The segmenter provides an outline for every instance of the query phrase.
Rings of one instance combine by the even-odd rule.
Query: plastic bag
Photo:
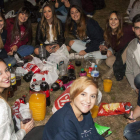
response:
[[[130,110],[132,107],[130,103],[131,102],[127,102],[123,103],[109,103],[111,104],[105,103],[101,103],[101,104],[99,108],[98,116],[107,116],[114,115],[125,114],[125,113],[129,114],[130,112]]]
[[[96,123],[94,123],[96,129],[98,133],[104,137],[110,136],[109,135],[113,132],[108,130],[110,130],[110,127],[102,126]]]

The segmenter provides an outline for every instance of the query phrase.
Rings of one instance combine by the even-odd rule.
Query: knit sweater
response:
[[[133,31],[132,30],[132,25],[124,24],[123,29],[123,35],[120,39],[120,43],[117,45],[116,41],[117,43],[117,35],[111,35],[111,48],[113,48],[115,52],[117,52],[124,48],[127,44],[128,46],[128,44],[131,40],[135,38],[135,35]]]
[[[19,36],[16,36],[16,38],[11,44],[11,34],[14,24],[14,18],[10,19],[7,19],[6,21],[7,27],[6,25],[7,34],[7,38],[6,43],[4,47],[8,54],[9,51],[11,51],[11,47],[15,45],[19,48],[20,46],[25,45],[27,44],[28,40],[28,36],[26,36],[23,40],[23,38],[25,34],[26,28],[25,29],[24,25],[20,25],[19,28],[20,26],[21,36],[21,40]]]
[[[14,126],[11,114],[11,109],[9,105],[8,105],[4,99],[0,98],[0,139],[3,140],[22,140],[23,138],[26,134],[25,130],[21,129],[15,133]]]

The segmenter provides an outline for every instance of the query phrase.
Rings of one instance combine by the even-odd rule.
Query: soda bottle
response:
[[[81,68],[81,73],[79,74],[81,78],[81,76],[87,76],[87,74],[85,70],[83,69],[85,68]]]
[[[71,62],[68,66],[68,73],[69,81],[75,80],[76,79],[75,72],[75,68],[73,64],[72,66]]]
[[[53,85],[52,83],[51,90],[52,91],[56,91],[60,89],[60,87],[63,87],[61,86],[69,81],[69,77],[65,76],[62,76],[61,78],[57,80]]]
[[[32,71],[30,71],[26,74],[23,76],[23,79],[27,82],[31,81],[33,75],[36,73],[41,71],[43,67],[43,64],[42,63],[38,63],[38,64],[34,66],[31,70]]]
[[[32,84],[30,86],[30,91],[33,91],[36,85],[38,85],[38,84],[35,78],[34,77]]]
[[[64,84],[63,85],[60,89],[62,90],[66,90],[64,89],[68,88],[68,86],[69,86],[74,82],[72,81],[68,82],[70,83]]]
[[[11,74],[11,84],[14,92],[15,91],[17,90],[16,79],[15,71],[13,67],[11,67],[11,64],[8,64],[8,68]]]
[[[41,90],[45,92],[46,94],[46,106],[50,106],[51,101],[50,103],[50,97],[49,86],[47,82],[46,83],[45,78],[42,78],[42,83],[40,85]]]
[[[44,46],[42,45],[44,44],[40,44],[39,51],[39,57],[42,61],[45,60],[46,60],[46,50]]]
[[[94,81],[97,83],[98,82],[99,72],[97,69],[97,64],[96,66],[95,64],[94,69],[91,73],[91,77],[92,76]]]

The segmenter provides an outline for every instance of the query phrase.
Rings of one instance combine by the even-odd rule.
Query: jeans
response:
[[[34,51],[34,47],[30,45],[22,45],[17,51],[18,54],[22,57],[32,54]]]
[[[64,5],[59,8],[55,10],[55,12],[59,11],[62,15],[56,15],[58,19],[60,19],[62,23],[65,23],[66,21],[67,15],[68,13]]]
[[[124,137],[125,137],[129,140],[140,140],[140,121],[136,121],[136,122],[128,124],[125,128],[124,131]]]
[[[12,64],[10,65],[13,66],[16,64],[16,59],[14,57],[8,56],[8,58],[4,58],[4,60],[8,67],[8,64]]]

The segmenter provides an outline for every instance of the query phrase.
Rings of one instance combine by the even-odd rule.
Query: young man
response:
[[[136,108],[135,107],[134,111],[131,111],[131,115],[129,117],[129,123],[125,128],[124,132],[124,136],[129,140],[140,140],[140,121],[136,121],[137,118],[140,117],[140,73],[139,75],[140,71],[140,13],[133,18],[133,31],[135,32],[136,38],[131,41],[128,46],[127,54],[127,58],[126,63],[127,64],[126,71],[126,76],[128,80],[131,85],[131,87],[135,89],[138,94],[139,92],[138,99],[138,100]],[[134,80],[135,81],[135,85],[134,82]],[[134,79],[135,77],[135,80]]]
[[[128,46],[127,52],[126,67],[126,71],[125,73],[128,80],[132,88],[138,93],[138,89],[135,87],[134,83],[134,79],[136,76],[136,75],[140,73],[140,14],[136,15],[133,19],[133,26],[132,28],[136,36],[136,38],[131,41]]]

